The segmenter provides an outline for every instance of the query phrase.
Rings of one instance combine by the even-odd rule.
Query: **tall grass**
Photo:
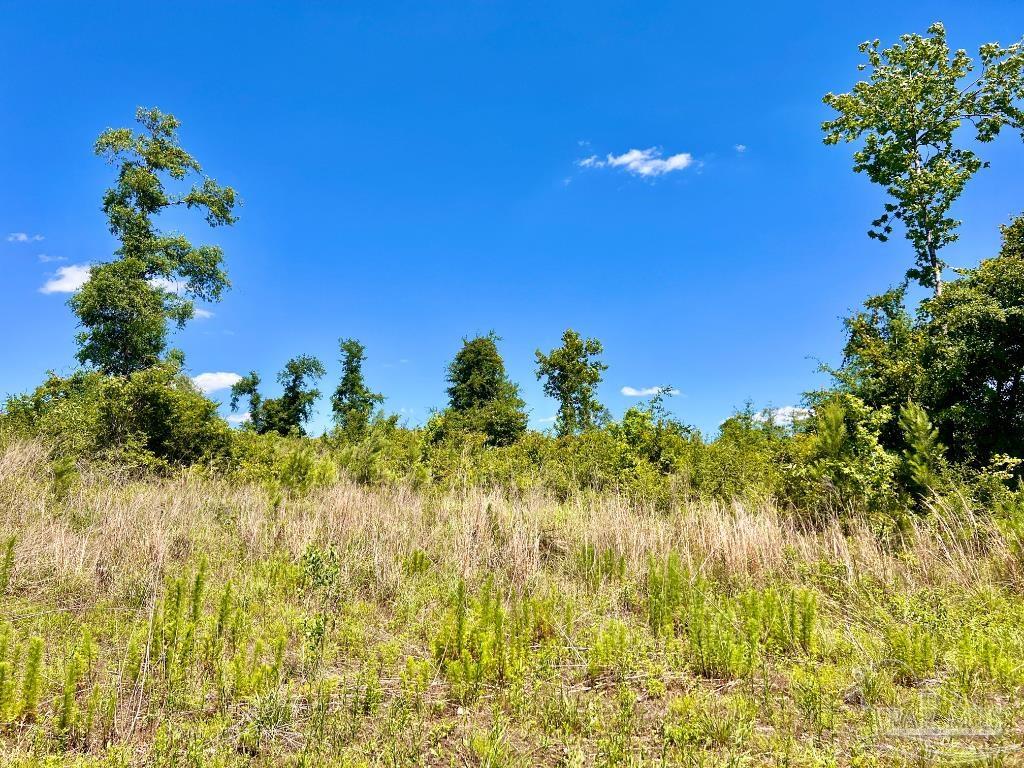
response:
[[[133,763],[173,764],[188,754],[209,754],[211,765],[256,760],[314,765],[416,761],[440,755],[459,764],[486,759],[516,765],[704,760],[798,754],[817,760],[859,749],[890,755],[887,739],[910,718],[938,728],[961,722],[993,729],[1003,750],[1020,723],[1021,669],[1010,660],[1024,645],[1017,550],[985,518],[965,518],[962,505],[938,502],[931,515],[913,520],[898,538],[881,538],[864,522],[793,515],[767,501],[689,504],[665,511],[609,495],[581,495],[568,500],[479,489],[441,495],[401,486],[369,488],[344,479],[302,495],[233,484],[197,470],[173,478],[121,479],[80,466],[78,479],[54,494],[46,452],[40,444],[20,441],[0,451],[0,540],[5,574],[0,606],[8,628],[0,656],[0,738],[10,763],[77,751],[98,764],[131,754]],[[975,757],[985,751],[968,738],[949,747]]]

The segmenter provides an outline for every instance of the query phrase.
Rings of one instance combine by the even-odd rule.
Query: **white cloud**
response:
[[[37,258],[39,262],[44,263],[58,262],[67,261],[66,257],[58,256],[53,256],[46,254],[38,254]]]
[[[205,394],[209,394],[221,390],[228,389],[242,378],[239,374],[232,372],[204,372],[194,377],[193,382],[198,389]]]
[[[176,281],[161,277],[149,279],[149,283],[153,286],[164,290],[170,293],[180,294],[185,290],[185,283],[181,281]]]
[[[28,242],[36,242],[44,240],[44,236],[38,234],[30,235],[24,232],[16,232],[12,233],[9,233],[6,239],[9,242],[27,243]]]
[[[248,412],[238,414],[232,414],[226,417],[228,422],[236,424],[240,424],[245,423],[251,421],[251,414]]]
[[[44,294],[61,293],[73,293],[82,287],[89,279],[91,267],[87,264],[71,265],[58,268],[55,276],[48,280],[39,290]]]
[[[636,388],[629,386],[623,386],[620,391],[621,394],[628,397],[643,397],[652,396],[664,393],[673,396],[680,394],[679,390],[673,388],[669,389],[657,386],[641,388]]]
[[[207,319],[211,318],[215,315],[212,311],[202,308],[196,307],[194,310],[194,317],[197,319]]]
[[[764,423],[770,420],[779,425],[787,426],[804,419],[810,416],[811,410],[804,407],[790,405],[776,408],[767,408],[754,416],[755,420]]]
[[[646,178],[651,178],[663,175],[674,171],[682,170],[693,164],[693,156],[689,153],[679,153],[663,158],[661,150],[655,147],[645,149],[632,149],[620,155],[609,154],[602,160],[596,154],[577,161],[577,165],[582,168],[620,168],[631,174]]]
[[[734,148],[736,152],[740,153],[744,153],[747,149],[747,146],[743,144],[736,144]]]
[[[557,419],[556,414],[551,416],[537,419],[538,423],[554,423]]]

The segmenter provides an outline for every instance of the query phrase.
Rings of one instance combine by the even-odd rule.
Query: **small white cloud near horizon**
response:
[[[196,387],[205,394],[210,394],[217,391],[228,389],[243,378],[238,374],[233,372],[205,372],[193,377],[192,380]]]
[[[673,396],[680,395],[679,390],[674,388],[668,389],[659,386],[639,388],[635,388],[630,386],[623,386],[619,392],[624,396],[631,397],[643,397],[652,396],[660,394],[667,394]]]
[[[791,405],[775,408],[766,408],[754,416],[754,419],[759,422],[765,423],[770,420],[779,425],[784,426],[792,425],[795,421],[799,421],[808,418],[811,414],[811,409],[804,407]]]
[[[8,234],[6,238],[7,242],[16,242],[20,243],[35,242],[41,241],[45,239],[44,235],[37,234],[33,235],[23,232],[14,232]]]
[[[40,287],[40,292],[44,294],[63,293],[73,293],[80,289],[89,279],[91,266],[86,264],[59,267],[55,275]]]
[[[579,160],[576,164],[582,168],[620,168],[633,175],[648,178],[657,177],[675,171],[682,170],[694,164],[693,155],[685,152],[663,157],[660,149],[655,146],[642,150],[633,148],[621,155],[607,154],[604,160],[594,155]]]
[[[245,423],[251,421],[251,415],[248,411],[240,414],[232,414],[228,416],[226,420],[230,423],[236,424],[240,424]]]
[[[744,144],[737,144],[733,147],[737,153],[743,153],[747,150],[747,146]]]

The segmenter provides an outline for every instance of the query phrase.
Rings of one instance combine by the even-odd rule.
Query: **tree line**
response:
[[[885,243],[900,227],[915,256],[902,282],[867,300],[845,323],[846,343],[829,387],[807,394],[807,416],[791,425],[784,441],[767,418],[748,413],[723,425],[719,439],[740,447],[717,457],[730,466],[779,464],[791,487],[856,488],[862,498],[874,498],[894,484],[920,497],[965,472],[1016,482],[1024,449],[1024,216],[1002,226],[1002,247],[972,268],[951,270],[944,257],[946,247],[957,240],[960,222],[950,213],[973,177],[989,165],[980,152],[1005,130],[1024,135],[1024,46],[987,43],[972,58],[965,50],[951,50],[942,24],[933,24],[924,35],[908,34],[886,49],[876,40],[861,44],[863,77],[849,92],[823,96],[834,115],[821,124],[825,145],[854,142],[853,169],[884,189],[887,201],[867,232],[871,239]],[[103,434],[103,446],[135,439],[149,452],[187,463],[203,453],[196,446],[227,441],[214,404],[197,394],[182,372],[182,353],[167,348],[168,332],[194,318],[196,301],[218,301],[229,286],[222,249],[160,230],[159,215],[173,209],[194,210],[213,228],[235,224],[236,191],[205,175],[198,161],[179,144],[177,119],[156,109],[138,109],[137,128],[106,129],[94,147],[115,169],[115,183],[102,197],[109,228],[119,244],[112,260],[92,267],[88,282],[68,301],[79,322],[77,358],[85,369],[68,380],[53,376],[33,394],[8,401],[6,413],[36,426],[68,402],[60,423],[87,421]],[[666,416],[659,396],[642,412],[632,409],[616,423],[595,396],[605,370],[600,341],[568,329],[555,349],[536,352],[536,375],[546,395],[557,401],[556,434],[564,438],[605,432],[635,454],[608,459],[624,472],[699,473],[690,452],[696,432]],[[474,434],[491,450],[520,445],[530,433],[519,387],[508,378],[494,332],[465,340],[446,370],[448,405],[425,427],[431,443],[448,444]],[[281,395],[269,398],[258,373],[251,372],[232,386],[230,406],[248,412],[247,435],[304,436],[326,370],[319,358],[299,354],[278,373]],[[364,440],[382,420],[394,430],[397,417],[382,414],[383,395],[370,389],[362,373],[367,351],[357,339],[340,340],[342,375],[330,398],[336,437],[352,445]],[[915,282],[931,293],[915,306],[909,305],[908,290]],[[91,386],[105,392],[83,406],[74,399]]]

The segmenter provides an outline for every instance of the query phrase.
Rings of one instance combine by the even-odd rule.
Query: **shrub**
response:
[[[80,371],[65,379],[53,374],[32,393],[9,399],[2,418],[6,426],[24,434],[42,437],[58,457],[98,458],[132,467],[161,469],[171,465],[184,465],[226,458],[231,428],[217,415],[217,405],[198,391],[182,370],[182,357],[173,355],[154,366],[123,376],[108,376],[94,371]]]

